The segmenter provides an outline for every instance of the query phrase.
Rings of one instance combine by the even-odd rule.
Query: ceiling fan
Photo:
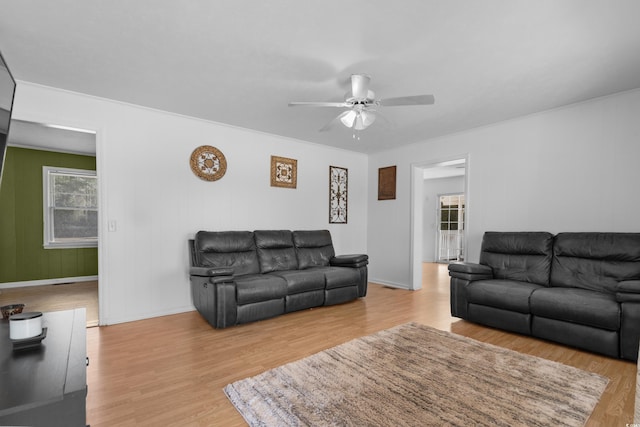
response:
[[[373,91],[369,89],[370,76],[363,74],[353,74],[351,77],[351,90],[346,93],[344,102],[290,102],[289,106],[334,107],[347,109],[319,130],[325,131],[331,128],[333,124],[339,121],[345,126],[359,131],[365,129],[375,121],[377,112],[376,107],[408,106],[413,105],[433,105],[435,100],[433,95],[420,95],[380,99],[376,99]]]

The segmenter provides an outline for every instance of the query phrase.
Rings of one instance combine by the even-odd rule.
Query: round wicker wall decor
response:
[[[193,173],[200,178],[207,181],[215,181],[223,177],[226,172],[227,166],[226,158],[221,151],[216,148],[211,146],[204,145],[195,149],[191,155],[190,164]]]

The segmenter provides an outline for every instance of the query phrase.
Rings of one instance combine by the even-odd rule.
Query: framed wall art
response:
[[[193,173],[200,178],[207,181],[215,181],[223,177],[226,172],[227,166],[226,158],[221,151],[214,147],[206,145],[204,145],[195,149],[192,153],[190,159],[190,166]]]
[[[345,168],[329,166],[329,223],[334,224],[347,224],[348,202],[348,170]]]
[[[396,166],[390,166],[388,167],[379,168],[378,183],[378,200],[392,200],[396,199]]]
[[[297,161],[298,160],[275,156],[271,156],[271,186],[287,188],[296,188],[297,184]]]

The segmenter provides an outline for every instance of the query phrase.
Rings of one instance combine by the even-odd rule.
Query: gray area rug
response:
[[[539,426],[582,426],[591,414],[608,382],[607,378],[572,367],[520,353],[414,323],[410,323],[360,338],[226,386],[223,390],[250,426],[438,426],[442,425]]]

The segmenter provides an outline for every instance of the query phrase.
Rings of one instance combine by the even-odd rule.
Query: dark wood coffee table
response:
[[[87,359],[86,352],[86,317],[85,308],[71,310],[43,313],[43,327],[47,327],[47,333],[40,346],[26,350],[14,351],[9,336],[9,320],[0,320],[0,425],[20,425],[56,427],[84,427],[86,423],[86,397],[87,393],[86,374]]]

